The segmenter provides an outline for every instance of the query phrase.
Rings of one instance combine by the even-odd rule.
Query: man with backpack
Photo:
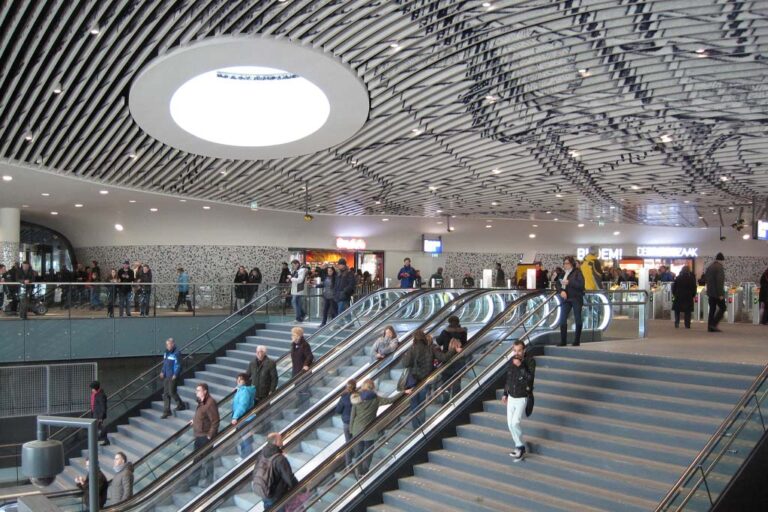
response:
[[[252,487],[255,494],[262,497],[264,511],[279,501],[298,484],[289,462],[282,451],[283,443],[281,433],[273,432],[267,435],[267,443],[256,463],[253,474]]]

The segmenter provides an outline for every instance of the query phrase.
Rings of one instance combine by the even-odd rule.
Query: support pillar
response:
[[[20,210],[17,208],[0,208],[0,263],[4,263],[9,269],[19,258],[20,236]]]

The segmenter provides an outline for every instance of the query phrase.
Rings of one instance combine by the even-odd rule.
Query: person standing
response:
[[[133,283],[135,278],[133,270],[130,268],[130,264],[128,260],[124,260],[122,268],[118,272],[117,276],[120,283],[123,283],[118,288],[119,314],[122,318],[124,315],[131,316],[130,302],[131,285],[126,283]]]
[[[726,310],[726,305],[724,293],[725,285],[725,277],[723,265],[724,257],[723,253],[718,253],[713,263],[706,269],[704,278],[705,280],[709,306],[708,327],[708,332],[721,332],[718,326],[724,315]]]
[[[466,272],[462,281],[462,287],[467,288],[473,288],[475,285],[475,281],[474,279],[468,271],[467,274]]]
[[[252,383],[256,389],[256,399],[257,403],[266,399],[275,392],[278,382],[278,376],[275,362],[267,356],[267,347],[263,345],[259,345],[256,350],[256,356],[254,360],[249,363],[248,372]]]
[[[697,285],[695,277],[687,266],[683,266],[680,273],[675,279],[671,287],[671,291],[674,298],[673,311],[674,309],[674,322],[675,328],[679,328],[680,318],[682,312],[684,319],[684,325],[686,329],[690,329],[691,325],[691,316],[694,305],[694,298],[697,292]]]
[[[323,315],[320,327],[324,326],[327,322],[335,317],[337,313],[337,305],[335,299],[335,288],[337,277],[335,269],[332,265],[328,265],[324,274],[318,287],[322,288],[323,306]]]
[[[177,267],[177,293],[178,291],[177,301],[173,311],[177,311],[181,305],[186,304],[187,310],[189,313],[193,310],[190,300],[187,298],[189,290],[189,276],[183,267]]]
[[[367,379],[362,383],[360,393],[353,393],[350,398],[351,405],[350,420],[350,436],[354,437],[360,434],[370,426],[376,420],[379,407],[392,403],[402,396],[401,392],[389,397],[383,397],[377,394],[373,380]],[[364,455],[373,445],[379,434],[374,428],[363,436],[354,447],[354,453],[355,461],[359,461],[359,465],[354,469],[357,479],[368,472],[373,454]]]
[[[22,264],[20,269],[17,275],[16,280],[22,283],[21,290],[21,296],[19,302],[19,314],[20,318],[25,319],[27,318],[27,313],[34,290],[34,283],[36,279],[36,274],[29,262],[25,260]]]
[[[194,448],[196,451],[200,449],[210,442],[218,433],[220,420],[217,402],[210,395],[207,383],[200,382],[195,389],[198,404],[193,419],[189,421],[192,426],[194,438]],[[209,478],[213,476],[213,459],[209,456],[206,460],[200,462],[200,466],[191,481],[199,480],[198,486],[205,487],[209,484]]]
[[[234,280],[234,294],[235,298],[234,307],[234,311],[240,311],[245,304],[248,292],[248,274],[245,267],[241,265],[238,268]]]
[[[89,501],[90,497],[89,492],[89,474],[88,472],[90,461],[86,458],[86,476],[79,476],[75,477],[76,486],[83,491],[83,499],[84,509],[89,510]],[[109,483],[100,468],[97,475],[98,482],[99,508],[104,508],[108,497],[108,489]]]
[[[235,394],[233,398],[231,425],[235,426],[242,422],[250,421],[255,416],[245,417],[255,406],[256,389],[251,383],[249,373],[240,373],[237,377]],[[238,456],[242,459],[251,453],[253,448],[253,438],[250,434],[246,434],[237,446]]]
[[[250,302],[258,296],[259,285],[262,283],[263,277],[261,271],[257,266],[251,269],[248,275],[248,293],[247,302],[251,303]]]
[[[170,405],[171,397],[176,402],[176,412],[186,410],[186,407],[179,396],[177,390],[178,382],[182,369],[182,355],[180,351],[176,346],[173,338],[166,339],[166,349],[163,356],[163,363],[159,378],[163,381],[163,393],[164,411],[161,417],[163,420],[171,415]]]
[[[357,393],[357,381],[354,379],[348,379],[345,389],[338,401],[335,409],[335,413],[341,416],[342,420],[345,442],[349,442],[352,437],[350,429],[351,414],[353,406],[351,400],[352,395]],[[353,457],[349,450],[345,456],[345,462],[348,467],[353,463]]]
[[[430,278],[429,287],[434,288],[443,288],[444,286],[443,268],[439,266],[437,270]]]
[[[91,417],[97,421],[97,426],[99,434],[99,441],[102,446],[110,445],[104,425],[107,415],[107,395],[102,389],[99,381],[94,381],[90,383],[91,393],[90,399],[91,413]]]
[[[108,490],[108,501],[113,505],[124,501],[131,498],[133,494],[133,485],[134,479],[132,463],[127,461],[127,456],[121,451],[116,453],[114,457],[113,468],[115,475],[109,485]]]
[[[400,281],[400,288],[406,289],[414,287],[414,282],[417,276],[416,271],[411,265],[411,258],[405,258],[403,266],[398,273],[398,278]]]
[[[136,284],[133,288],[133,300],[134,312],[139,313],[140,311],[141,287]],[[139,261],[135,261],[133,271],[134,278],[134,282],[140,282],[143,271],[143,264]]]
[[[371,362],[374,363],[382,359],[395,352],[399,345],[397,334],[393,326],[390,325],[385,327],[384,331],[381,337],[375,341],[372,347]]]
[[[6,279],[5,278],[7,271],[5,265],[0,263],[0,313],[2,313],[3,309],[5,294],[5,287],[4,283]]]
[[[115,303],[117,299],[118,289],[117,291],[119,281],[118,270],[114,268],[111,268],[109,274],[108,278],[107,293],[107,313],[109,318],[113,318],[114,316]]]
[[[292,364],[292,378],[309,369],[313,361],[313,356],[311,348],[304,336],[304,330],[300,327],[294,327],[291,331],[292,343],[290,352]]]
[[[145,263],[142,268],[142,274],[137,278],[137,282],[142,283],[139,290],[140,296],[139,310],[141,318],[149,316],[149,308],[152,289],[152,284],[153,278],[151,268]]]
[[[292,272],[289,278],[291,285],[291,301],[295,314],[295,319],[296,323],[300,323],[304,321],[306,316],[303,306],[303,299],[306,294],[306,284],[307,270],[298,260],[294,260],[291,262]]]
[[[582,273],[582,277],[584,282],[584,290],[599,290],[602,277],[602,267],[598,255],[599,251],[597,247],[593,246],[589,248],[589,252],[584,258],[581,265],[578,270]]]
[[[263,509],[267,510],[297,486],[298,482],[287,459],[283,453],[283,443],[282,436],[278,431],[267,434],[267,442],[255,465],[252,480],[252,491],[263,499]]]
[[[576,268],[576,260],[571,256],[567,256],[563,261],[564,273],[562,278],[556,281],[556,288],[562,299],[562,311],[560,327],[561,335],[560,346],[566,346],[567,342],[567,329],[569,312],[573,311],[574,322],[575,326],[575,334],[573,346],[579,346],[582,329],[582,310],[585,287],[585,283],[584,278],[580,269]]]
[[[499,288],[503,288],[507,286],[506,280],[505,273],[502,268],[500,261],[495,264],[495,274],[494,287]]]
[[[338,260],[338,275],[336,279],[336,283],[334,289],[334,299],[336,303],[337,316],[349,308],[351,299],[354,294],[356,286],[356,280],[354,272],[348,269],[346,260],[342,258]]]
[[[759,284],[760,288],[759,293],[759,301],[763,306],[763,312],[760,321],[761,325],[768,325],[768,267],[760,277]]]
[[[466,328],[461,326],[459,316],[452,315],[447,318],[448,326],[440,334],[437,339],[437,344],[441,349],[443,353],[448,352],[450,343],[452,339],[457,339],[460,343],[462,347],[467,343],[468,332]]]
[[[523,461],[526,451],[522,436],[521,423],[522,417],[525,412],[528,398],[532,392],[536,366],[534,358],[525,354],[525,343],[521,340],[516,340],[513,345],[512,358],[508,367],[507,371],[502,403],[506,405],[507,411],[507,424],[516,448],[508,454],[513,457],[515,462]]]

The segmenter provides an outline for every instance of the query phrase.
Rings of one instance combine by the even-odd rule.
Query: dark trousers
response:
[[[187,298],[188,292],[182,292],[178,292],[177,300],[176,304],[174,308],[176,310],[185,303],[187,307],[187,311],[192,311],[192,307],[191,303]]]
[[[191,479],[192,485],[196,485],[199,480],[206,480],[209,485],[211,482],[211,478],[213,475],[213,460],[212,455],[209,454],[200,462],[197,470],[195,470]],[[196,451],[208,444],[211,441],[205,436],[196,436],[194,442],[194,449]]]
[[[336,315],[336,308],[337,310],[336,302],[332,299],[324,298],[323,312],[323,316],[321,325],[325,325],[329,319],[333,319]]]
[[[762,324],[768,324],[768,301],[763,301],[763,311],[760,322]]]
[[[575,336],[573,345],[578,346],[580,343],[582,328],[582,303],[568,300],[564,300],[562,304],[562,313],[560,326],[561,336],[560,345],[566,345],[567,341],[567,330],[569,313],[573,310],[574,321],[575,325]]]
[[[410,405],[410,413],[412,414],[420,408],[422,404],[426,399],[428,392],[427,386],[411,396]],[[413,429],[417,429],[426,421],[426,411],[423,410],[411,418],[411,421]]]
[[[726,304],[724,298],[713,297],[709,296],[708,299],[709,308],[708,323],[708,328],[716,328],[722,319],[725,313],[726,309]]]
[[[373,455],[373,451],[364,457],[363,454],[373,446],[374,442],[373,440],[362,440],[357,443],[354,450],[355,454],[355,462],[361,461],[355,470],[357,474],[361,476],[366,474],[369,470]]]
[[[118,296],[119,306],[119,313],[121,317],[125,315],[131,316],[131,313],[129,301],[130,291],[120,291]]]
[[[151,292],[145,289],[140,295],[140,304],[139,302],[140,310],[140,316],[149,316],[150,302]]]
[[[104,423],[106,418],[96,418],[93,416],[93,412],[91,412],[91,417],[97,419],[98,439],[101,441],[107,441],[107,432],[105,426],[104,428]]]
[[[684,324],[686,328],[691,328],[691,311],[684,311],[683,314],[684,320]],[[674,318],[675,326],[679,326],[680,320],[680,316],[681,312],[678,310],[674,310]]]
[[[343,430],[346,444],[351,440],[353,436],[351,434],[350,429],[350,425],[347,423],[343,423]],[[347,452],[345,456],[345,462],[346,466],[351,466],[353,462],[354,458],[354,450]]]
[[[177,407],[183,407],[184,405],[180,397],[177,392],[177,380],[170,377],[166,377],[163,381],[163,393],[164,411],[170,414],[170,401],[172,397]]]

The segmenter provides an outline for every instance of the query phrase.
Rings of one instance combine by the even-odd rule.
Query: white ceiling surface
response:
[[[308,181],[311,210],[324,213],[433,216],[437,210],[475,217],[542,217],[596,221],[598,215],[625,222],[699,226],[712,208],[740,205],[756,198],[763,209],[768,191],[768,117],[766,95],[768,12],[766,1],[692,0],[617,0],[521,1],[395,0],[384,2],[299,0],[258,2],[226,0],[33,2],[10,0],[0,6],[0,157],[55,169],[90,180],[193,197],[299,211],[304,209],[303,183]],[[165,145],[143,132],[130,115],[127,94],[138,73],[156,58],[194,41],[229,35],[267,35],[318,48],[345,63],[367,86],[371,108],[367,124],[348,141],[306,156],[253,161],[203,157]],[[52,92],[58,82],[64,87],[61,95]],[[96,23],[100,34],[89,34]]]
[[[713,254],[721,250],[731,254],[765,256],[768,243],[743,239],[732,229],[724,230],[728,241],[719,242],[719,229],[652,227],[633,224],[606,224],[603,228],[591,223],[579,229],[575,222],[485,219],[449,219],[455,232],[447,233],[448,218],[390,217],[387,223],[377,216],[316,215],[312,222],[305,222],[301,213],[263,210],[253,211],[245,207],[189,199],[184,202],[173,196],[102,186],[82,180],[26,168],[23,175],[16,168],[0,163],[0,174],[14,173],[14,181],[0,183],[0,207],[21,207],[23,220],[43,224],[61,231],[76,247],[142,245],[259,245],[316,248],[333,248],[337,237],[364,238],[370,249],[420,252],[421,234],[430,233],[442,235],[446,252],[522,252],[575,253],[576,248],[595,244],[623,246],[630,250],[635,245],[682,245],[699,247],[701,255]],[[117,222],[125,229],[120,233],[113,228]],[[101,195],[99,190],[109,190],[109,195]],[[535,239],[528,238],[530,233],[537,234]]]

